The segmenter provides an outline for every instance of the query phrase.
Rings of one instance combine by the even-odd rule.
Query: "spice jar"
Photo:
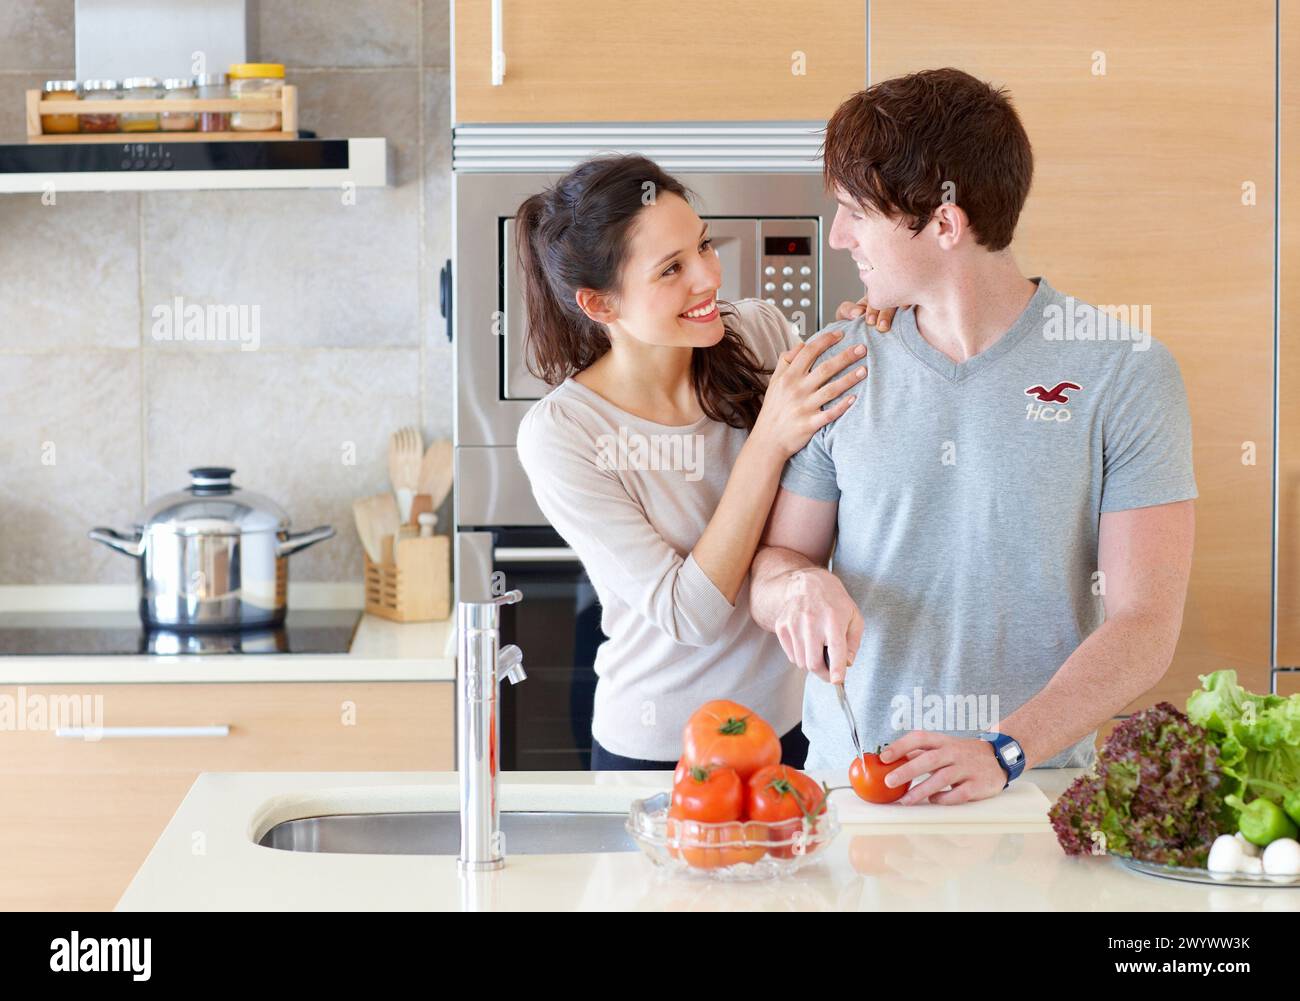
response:
[[[230,97],[237,99],[278,99],[282,96],[284,81],[284,68],[283,64],[258,63],[232,64],[229,71],[230,83]],[[231,116],[231,128],[236,131],[258,131],[277,130],[281,128],[281,113],[277,111],[234,111]]]
[[[162,91],[158,79],[150,77],[134,77],[123,80],[123,100],[156,100],[162,98]],[[121,112],[119,116],[120,127],[122,132],[151,132],[159,130],[159,117],[157,112],[140,112]]]
[[[230,93],[226,74],[203,74],[196,78],[198,98],[203,99],[229,99]],[[224,132],[230,130],[230,116],[228,112],[205,112],[198,113],[198,130],[202,132]]]
[[[84,114],[80,116],[80,131],[87,133],[111,133],[119,131],[118,113],[106,111],[102,113]],[[91,79],[84,82],[82,86],[85,101],[116,101],[119,96],[117,80],[105,79]]]
[[[193,111],[183,111],[181,112],[163,112],[160,117],[160,126],[163,131],[195,131],[197,127],[197,113]],[[164,100],[194,100],[197,93],[194,82],[191,78],[168,78],[163,81]]]
[[[53,134],[77,133],[79,127],[77,114],[41,114],[42,133]],[[44,82],[42,99],[48,101],[77,100],[79,96],[77,81],[64,81],[53,80]]]

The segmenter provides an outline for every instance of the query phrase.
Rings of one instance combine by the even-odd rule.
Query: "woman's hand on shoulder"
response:
[[[786,458],[803,448],[815,432],[844,413],[855,401],[857,395],[847,395],[825,410],[820,408],[845,393],[866,378],[865,345],[857,345],[814,364],[821,355],[844,338],[843,330],[825,330],[803,343],[782,353],[768,384],[762,408],[750,437],[772,445]]]
[[[880,332],[888,331],[898,308],[888,308],[877,310],[870,307],[866,296],[855,302],[845,301],[840,304],[836,311],[836,320],[849,320],[863,317],[867,325],[875,327]],[[905,305],[899,308],[907,309],[909,305]]]

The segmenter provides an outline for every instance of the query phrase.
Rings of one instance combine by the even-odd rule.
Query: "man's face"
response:
[[[874,309],[893,308],[917,302],[917,290],[923,288],[934,266],[930,225],[918,234],[909,229],[901,216],[887,217],[868,206],[861,205],[837,184],[834,191],[838,206],[831,229],[829,242],[833,248],[847,250],[857,264],[860,278],[866,288],[870,307]]]

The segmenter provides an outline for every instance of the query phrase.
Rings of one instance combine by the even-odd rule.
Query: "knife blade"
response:
[[[848,724],[851,737],[858,760],[862,758],[863,753],[854,717],[842,682],[833,683],[839,704]],[[829,669],[830,666],[828,648],[823,648],[823,659]]]

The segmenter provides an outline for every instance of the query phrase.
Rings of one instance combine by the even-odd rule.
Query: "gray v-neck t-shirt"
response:
[[[1143,328],[1119,324],[1110,314],[1061,294],[1042,279],[1015,325],[988,348],[962,363],[954,362],[920,336],[912,309],[898,312],[891,332],[882,335],[859,320],[831,324],[847,333],[828,355],[865,342],[870,373],[853,406],[788,462],[781,485],[795,494],[840,503],[832,567],[866,619],[863,639],[845,682],[864,747],[890,742],[911,730],[948,731],[964,737],[992,728],[1041,691],[1073,651],[1104,619],[1097,555],[1100,514],[1195,498],[1191,426],[1184,386],[1173,355]],[[851,739],[831,685],[809,676],[805,688],[802,725],[811,745],[808,768],[840,769],[853,759]],[[1049,767],[1084,767],[1094,759],[1095,731],[1042,764]]]

